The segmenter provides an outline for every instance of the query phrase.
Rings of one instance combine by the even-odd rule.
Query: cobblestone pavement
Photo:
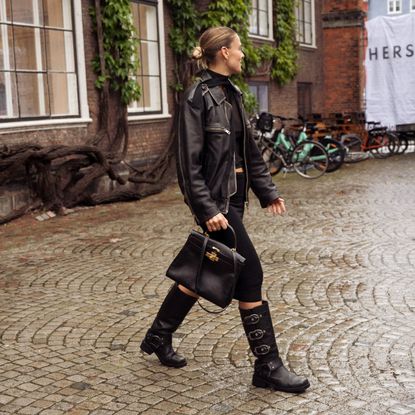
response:
[[[252,360],[235,305],[214,318],[196,306],[179,329],[173,342],[188,359],[189,365],[181,369],[169,369],[161,366],[154,356],[143,356],[139,351],[139,344],[170,284],[163,273],[193,224],[176,186],[142,201],[77,210],[74,214],[39,222],[28,216],[0,228],[0,414],[120,414],[328,414],[415,414],[415,157],[414,153],[385,160],[373,160],[345,167],[316,181],[309,181],[290,174],[276,178],[290,210],[282,219],[266,216],[253,199],[245,221],[262,260],[266,279],[264,295],[270,302],[281,354],[290,368],[309,377],[312,387],[303,395],[292,395],[251,387]]]

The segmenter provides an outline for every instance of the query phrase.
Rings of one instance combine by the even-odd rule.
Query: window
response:
[[[259,83],[249,82],[249,88],[250,92],[254,95],[257,101],[259,108],[258,107],[258,112],[268,112],[268,84],[264,83]]]
[[[402,11],[402,1],[400,0],[388,0],[388,14],[401,13]]]
[[[315,34],[314,11],[314,0],[299,0],[296,6],[297,32],[297,40],[301,45],[310,46],[315,46]]]
[[[131,4],[133,19],[139,41],[138,52],[140,63],[137,74],[134,76],[141,88],[141,99],[130,104],[129,109],[130,114],[158,114],[165,112],[167,108],[163,108],[163,104],[166,100],[164,88],[165,82],[161,68],[162,66],[161,62],[164,56],[163,42],[159,40],[163,38],[160,31],[162,24],[162,11],[158,9],[162,5],[157,1],[132,1]]]
[[[252,9],[251,14],[249,18],[249,24],[250,26],[249,31],[251,35],[262,37],[271,38],[273,37],[272,30],[272,1],[266,0],[252,0]]]
[[[73,1],[67,0],[0,0],[0,121],[19,121],[29,119],[47,119],[79,116],[78,79],[76,68],[73,11]]]

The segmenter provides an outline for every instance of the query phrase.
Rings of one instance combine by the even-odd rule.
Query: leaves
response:
[[[243,73],[248,77],[256,74],[262,63],[271,62],[271,68],[270,77],[282,86],[287,83],[295,77],[298,69],[297,64],[297,46],[295,38],[296,28],[295,6],[296,2],[291,0],[273,0],[274,25],[273,32],[275,44],[254,45],[249,35],[249,19],[252,9],[252,0],[216,0],[208,2],[208,7],[206,11],[200,12],[196,9],[193,1],[187,0],[167,0],[172,15],[173,25],[169,35],[170,45],[176,57],[176,83],[171,85],[172,89],[177,92],[181,92],[187,81],[183,78],[187,72],[184,66],[197,42],[199,35],[207,28],[217,26],[229,26],[237,32],[241,40],[245,56],[243,64]],[[245,103],[248,111],[253,111],[256,106],[255,98],[249,91],[246,81],[240,75],[236,81],[238,85],[245,94]]]
[[[129,0],[102,0],[101,14],[101,20],[104,38],[103,41],[104,51],[105,73],[101,73],[102,70],[99,57],[95,58],[92,63],[93,69],[98,75],[95,85],[98,89],[102,89],[107,81],[111,89],[115,91],[120,91],[123,104],[127,105],[134,100],[139,100],[141,95],[141,91],[139,86],[133,77],[137,72],[139,67],[138,48],[138,41],[131,12]],[[96,25],[97,13],[95,9],[91,9],[90,12],[94,25]]]
[[[277,81],[281,85],[287,84],[290,81],[295,78],[298,70],[297,60],[298,56],[296,37],[296,27],[295,4],[292,0],[273,0],[274,20],[274,36],[277,45],[272,56],[272,61],[271,78]]]

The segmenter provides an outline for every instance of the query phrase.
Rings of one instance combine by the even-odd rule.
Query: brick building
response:
[[[96,42],[89,13],[93,1],[69,0],[0,0],[0,146],[26,142],[48,145],[54,143],[81,144],[96,133],[99,110],[99,95],[94,85],[95,77],[91,63],[96,53]],[[356,108],[360,105],[361,90],[360,47],[363,2],[359,0],[300,0],[297,7],[297,16],[299,51],[299,72],[297,78],[287,86],[280,87],[265,74],[249,79],[250,89],[256,94],[262,110],[289,116],[314,112],[328,112]],[[141,67],[136,79],[142,87],[142,96],[139,102],[132,103],[129,108],[129,126],[130,144],[127,159],[137,165],[151,163],[162,152],[171,129],[174,101],[169,86],[173,81],[173,56],[168,44],[168,36],[171,20],[167,3],[155,0],[130,0],[134,21],[139,33]],[[272,42],[272,0],[253,0],[250,28],[252,39],[258,44]],[[0,190],[0,216],[20,206],[27,195],[27,191],[11,185]]]
[[[364,110],[364,81],[365,27],[364,25],[367,13],[367,0],[332,0],[325,1],[322,12],[323,48],[324,94],[324,103],[322,112],[326,114],[337,112],[358,112]]]

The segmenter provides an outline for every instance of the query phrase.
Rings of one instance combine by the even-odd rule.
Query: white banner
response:
[[[366,70],[366,120],[371,121],[379,121],[386,126],[393,126],[399,124],[415,123],[415,12],[397,17],[386,17],[382,16],[369,20],[366,24],[368,39],[365,62]]]

